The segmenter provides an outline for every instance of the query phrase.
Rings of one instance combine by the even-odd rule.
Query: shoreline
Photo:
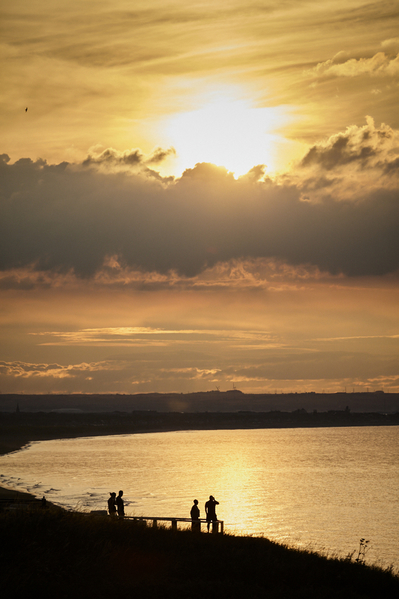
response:
[[[101,433],[99,434],[73,435],[68,435],[68,437],[55,435],[50,435],[40,439],[36,438],[26,439],[25,437],[17,439],[12,443],[5,442],[7,443],[0,442],[0,456],[20,450],[31,443],[36,442],[69,438],[76,438],[88,436],[108,436],[105,434]],[[0,485],[0,501],[2,504],[7,503],[29,503],[33,501],[39,501],[39,498],[32,494],[26,491],[21,491]],[[137,434],[153,432],[175,432],[172,430],[168,431],[162,430],[158,430],[150,431],[146,430],[144,431],[137,431],[127,434]],[[51,502],[47,502],[51,505],[60,509],[65,509],[59,506],[55,506]],[[123,433],[114,433],[117,434],[125,434]]]
[[[0,456],[20,450],[31,443],[35,442],[56,440],[81,438],[86,437],[119,435],[132,434],[160,433],[165,432],[178,432],[184,430],[190,430],[188,429],[159,429],[149,430],[145,429],[141,430],[113,432],[87,432],[83,434],[78,433],[76,434],[61,435],[57,434],[52,435],[40,436],[40,438],[18,438],[13,442],[0,440]],[[203,430],[202,428],[197,430]]]
[[[7,502],[12,503],[29,503],[33,501],[38,501],[37,497],[27,492],[20,491],[14,490],[4,487],[0,485],[0,499],[1,503]]]
[[[399,414],[392,415],[369,413],[347,414],[341,420],[341,413],[319,413],[317,420],[310,421],[311,414],[279,413],[277,417],[268,417],[276,413],[199,413],[189,414],[148,412],[138,421],[130,419],[131,414],[119,413],[77,414],[72,415],[48,413],[0,413],[0,456],[17,451],[33,442],[50,440],[80,438],[85,437],[191,431],[222,430],[240,430],[302,428],[339,428],[373,426],[399,426]],[[56,421],[43,422],[47,416]],[[11,417],[7,423],[7,417]]]
[[[0,483],[0,505],[10,505],[15,504],[15,508],[19,504],[35,504],[39,507],[42,493],[36,495],[31,492],[7,486],[7,480],[3,483]],[[8,443],[8,448],[2,447],[0,454],[6,455],[8,453],[20,450],[33,442],[48,440],[53,440],[69,438],[82,438],[81,434],[68,434],[68,436],[60,436],[57,429],[53,428],[50,434],[45,435],[45,439],[41,434],[40,438],[34,437],[29,439],[24,435],[15,436],[12,443]],[[161,429],[150,429],[130,431],[128,433],[119,431],[113,433],[114,435],[127,434],[140,434],[166,432],[181,432],[183,429]],[[49,506],[65,511],[75,512],[76,508],[63,507],[48,501]],[[112,434],[101,431],[95,433],[83,435],[88,437],[101,436],[111,436]],[[297,427],[289,427],[285,426],[279,428],[299,428]],[[330,428],[348,428],[347,427],[332,427]],[[394,571],[399,572],[397,566]],[[359,426],[350,428],[361,428]],[[314,428],[322,428],[320,427],[311,427]],[[276,427],[269,427],[275,429]]]
[[[18,413],[1,413],[0,414],[0,456],[19,450],[33,442],[51,440],[101,436],[171,432],[178,432],[192,430],[240,430],[298,428],[332,428],[374,426],[399,426],[399,415],[387,415],[372,413],[344,413],[340,412],[311,414],[304,412],[272,412],[268,413],[250,412],[223,413],[211,412],[190,414],[150,412],[132,413],[111,412],[92,414]],[[38,501],[37,497],[28,492],[15,490],[0,485],[0,501],[21,502]]]
[[[26,439],[27,438],[19,438],[11,442],[8,440],[0,440],[0,456],[15,452],[20,450],[31,443],[36,442],[56,440],[101,436],[146,434],[157,433],[180,432],[190,431],[231,430],[266,430],[302,428],[357,428],[369,426],[378,427],[376,426],[384,427],[399,426],[399,423],[387,424],[342,425],[338,426],[315,426],[311,427],[307,426],[282,426],[278,427],[274,426],[264,427],[242,427],[198,428],[166,428],[106,432],[108,431],[94,432],[90,432],[62,435],[56,433],[53,435],[48,435]]]
[[[10,488],[0,485],[0,512],[5,507],[13,506],[18,507],[32,505],[36,508],[41,506],[41,498],[36,496],[31,493]],[[62,506],[53,503],[46,498],[47,506],[57,510],[66,511]]]

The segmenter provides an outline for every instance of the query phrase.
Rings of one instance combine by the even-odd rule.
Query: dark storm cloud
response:
[[[5,270],[32,265],[38,270],[64,273],[72,271],[81,277],[90,277],[100,270],[107,258],[116,257],[120,265],[148,271],[164,273],[174,270],[185,276],[195,276],[208,266],[241,258],[276,258],[293,265],[310,264],[324,271],[349,275],[381,275],[399,269],[399,198],[397,189],[375,189],[351,201],[335,201],[330,197],[316,203],[301,201],[303,189],[291,184],[279,185],[268,179],[263,182],[255,182],[249,177],[236,180],[224,169],[203,163],[187,171],[173,183],[124,172],[109,173],[68,164],[50,165],[43,161],[20,160],[11,165],[4,154],[0,166],[0,176],[2,181],[0,225],[0,269]]]

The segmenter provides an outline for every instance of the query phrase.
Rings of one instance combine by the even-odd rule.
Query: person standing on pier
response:
[[[110,492],[110,496],[108,500],[108,507],[109,515],[111,516],[115,516],[116,514],[116,493],[114,492]]]
[[[120,490],[117,498],[116,499],[116,503],[118,514],[119,517],[122,518],[124,517],[124,502],[122,498],[123,494],[123,492],[124,491]]]
[[[207,529],[209,533],[210,525],[210,523],[213,522],[217,521],[216,509],[216,505],[219,505],[219,502],[215,500],[215,498],[211,495],[208,500],[205,504],[205,508],[207,524]]]
[[[194,498],[194,504],[191,509],[190,514],[192,521],[192,531],[195,532],[200,532],[200,524],[199,520],[200,516],[200,511],[198,507],[198,500]]]

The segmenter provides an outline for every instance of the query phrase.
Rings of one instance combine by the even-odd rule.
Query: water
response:
[[[111,436],[37,442],[20,451],[0,457],[0,485],[27,491],[71,509],[86,511],[105,508],[110,491],[124,490],[126,515],[169,517],[188,517],[193,498],[197,498],[204,518],[204,504],[211,493],[220,503],[217,512],[219,519],[225,520],[225,531],[237,534],[263,535],[277,541],[342,557],[358,548],[360,537],[371,541],[366,562],[399,569],[399,427],[361,427],[357,428],[276,429],[217,431],[194,431]]]

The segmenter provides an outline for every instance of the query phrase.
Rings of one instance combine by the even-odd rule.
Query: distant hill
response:
[[[13,412],[18,409],[26,412],[51,411],[114,412],[112,411],[130,412],[140,410],[152,410],[162,412],[224,412],[247,411],[263,412],[275,410],[282,411],[292,411],[300,409],[325,412],[331,410],[343,410],[347,408],[352,412],[369,412],[394,413],[399,411],[399,393],[385,393],[381,392],[321,394],[317,393],[267,394],[246,394],[236,389],[224,392],[216,391],[182,394],[177,393],[117,394],[74,394],[66,395],[58,394],[40,395],[0,394],[0,412]]]

